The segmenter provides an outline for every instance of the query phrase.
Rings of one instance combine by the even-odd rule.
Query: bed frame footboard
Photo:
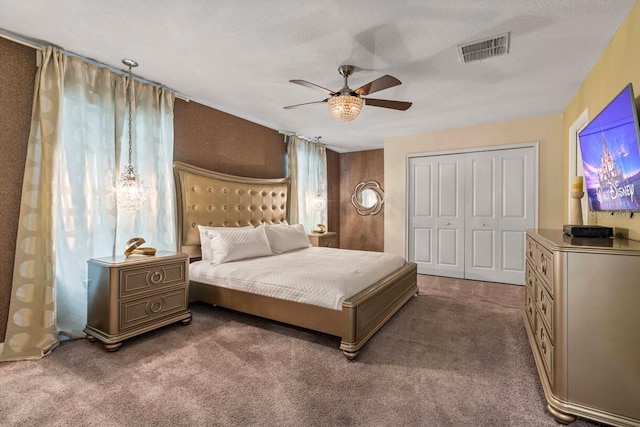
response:
[[[417,281],[417,265],[410,261],[405,266],[383,280],[343,302],[343,312],[347,321],[347,332],[342,337],[340,348],[349,360],[355,359],[366,342],[414,295],[418,294]]]

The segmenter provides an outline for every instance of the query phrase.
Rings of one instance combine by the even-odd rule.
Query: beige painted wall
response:
[[[536,118],[460,128],[386,139],[384,143],[384,171],[385,209],[384,232],[385,240],[384,251],[405,256],[406,190],[406,170],[408,154],[446,151],[460,149],[506,145],[533,142],[539,142],[539,201],[538,224],[540,228],[557,228],[562,226],[565,201],[563,191],[564,186],[559,184],[563,177],[563,118],[560,114]]]
[[[590,119],[594,118],[630,81],[633,85],[636,97],[640,94],[640,3],[637,3],[616,33],[564,112],[563,117],[564,157],[568,165],[569,152],[568,136],[569,128],[585,108],[589,108]],[[615,227],[617,233],[621,233],[634,240],[640,240],[640,214],[631,219],[628,213],[616,213],[598,216],[591,214],[587,215],[590,223]],[[568,182],[568,166],[564,170],[563,182]],[[568,186],[564,185],[566,196],[568,198]],[[566,213],[568,208],[564,205]]]

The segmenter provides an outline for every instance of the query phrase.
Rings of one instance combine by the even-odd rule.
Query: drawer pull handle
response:
[[[541,308],[544,314],[546,315],[547,311],[546,310],[546,305],[544,301],[543,301],[541,305]]]
[[[154,301],[150,301],[148,307],[148,311],[153,314],[163,311],[165,305],[163,300],[159,301],[155,300]]]
[[[546,275],[547,273],[547,265],[546,258],[543,256],[541,256],[541,269],[542,273]]]
[[[542,341],[541,342],[541,348],[544,354],[546,354],[546,344],[544,340]]]
[[[158,270],[154,272],[153,272],[150,277],[150,281],[154,284],[157,284],[163,281],[164,276],[162,272],[163,271]]]

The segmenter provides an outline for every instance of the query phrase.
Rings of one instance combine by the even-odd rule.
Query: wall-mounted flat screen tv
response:
[[[578,134],[584,170],[584,179],[591,211],[640,211],[640,151],[638,119],[632,85],[629,84]]]

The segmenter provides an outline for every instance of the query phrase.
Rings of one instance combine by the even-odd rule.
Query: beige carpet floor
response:
[[[189,326],[171,325],[127,341],[118,353],[106,353],[98,344],[80,340],[64,343],[44,360],[0,364],[0,426],[451,426],[557,426],[546,412],[544,398],[526,336],[522,315],[524,288],[500,284],[419,276],[420,295],[414,298],[367,344],[355,362],[348,362],[338,349],[340,339],[201,304],[192,304],[193,321]],[[573,427],[596,425],[579,419]]]

